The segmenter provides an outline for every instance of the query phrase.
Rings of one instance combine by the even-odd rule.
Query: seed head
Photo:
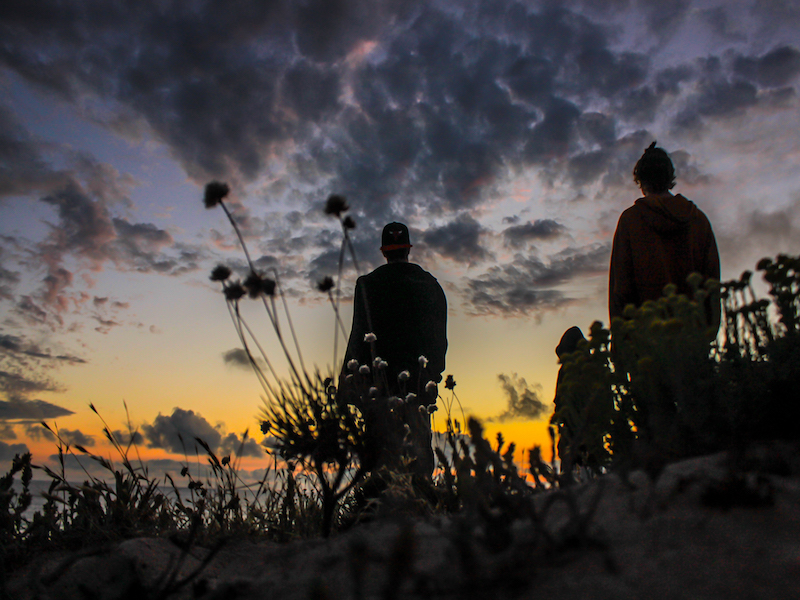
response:
[[[269,434],[270,431],[272,426],[270,421],[268,420],[262,420],[260,423],[260,428],[262,433],[265,435]]]
[[[384,369],[385,370],[388,366],[388,362],[383,360],[381,360],[378,368],[380,369]]]
[[[405,370],[398,374],[398,381],[403,382],[408,380],[410,376],[410,375],[409,371]]]
[[[329,196],[326,202],[324,210],[325,214],[340,217],[342,213],[343,213],[350,209],[344,196],[334,194],[334,195]]]
[[[425,389],[426,393],[430,394],[434,394],[437,389],[437,383],[431,380],[426,383]]]
[[[364,376],[369,375],[370,371],[370,367],[367,365],[361,365],[359,368],[359,373]]]
[[[223,201],[225,197],[229,194],[230,190],[229,186],[225,183],[213,181],[205,185],[204,202],[206,208],[212,208]]]
[[[380,357],[376,357],[373,361],[373,368],[375,369],[379,369],[381,364],[382,360]]]
[[[351,229],[351,230],[356,228],[356,224],[354,219],[350,216],[346,216],[342,221],[342,226],[346,229]]]
[[[241,282],[237,281],[227,286],[224,289],[224,293],[226,300],[231,301],[237,301],[243,297],[247,292]]]
[[[347,366],[348,370],[355,372],[359,367],[358,361],[356,359],[352,359],[348,361]]]
[[[225,466],[229,464],[230,462],[230,455],[227,455],[221,459],[221,462],[222,466]]]
[[[228,279],[231,275],[231,270],[227,266],[220,264],[215,267],[212,271],[210,277],[210,281],[224,281]]]
[[[432,404],[427,406],[427,412],[429,415],[437,411],[438,409],[438,407],[434,404]]]
[[[327,292],[334,288],[335,284],[333,278],[329,276],[324,277],[324,278],[317,282],[317,290],[323,293]]]
[[[428,360],[424,355],[421,355],[418,360],[418,362],[421,368],[423,368],[427,367],[429,361]]]
[[[376,342],[377,338],[375,334],[370,332],[370,333],[365,334],[364,341],[364,342],[371,343]]]
[[[456,385],[456,383],[452,375],[448,375],[445,381],[445,388],[448,389],[453,390]]]

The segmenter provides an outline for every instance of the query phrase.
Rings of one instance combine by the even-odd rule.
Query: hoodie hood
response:
[[[635,205],[641,209],[641,216],[646,225],[663,235],[673,235],[686,230],[698,210],[695,204],[679,194],[671,196],[661,196],[651,195],[638,199]]]

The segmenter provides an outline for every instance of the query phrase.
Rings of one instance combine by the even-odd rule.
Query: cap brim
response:
[[[395,244],[391,245],[380,246],[380,250],[384,252],[401,249],[407,249],[413,246],[410,244]]]

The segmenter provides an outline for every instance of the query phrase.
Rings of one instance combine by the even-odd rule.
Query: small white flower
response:
[[[427,358],[423,355],[421,355],[418,360],[420,367],[425,368],[429,362]]]
[[[388,366],[388,362],[383,360],[380,361],[379,367],[380,369],[385,370]]]
[[[408,393],[405,398],[405,402],[411,402],[417,399],[417,395],[413,393]]]
[[[347,367],[349,370],[354,372],[358,370],[359,366],[359,364],[357,360],[356,359],[352,359],[347,363]]]
[[[359,368],[359,373],[364,376],[369,375],[370,371],[370,367],[367,365],[361,365]]]
[[[374,342],[378,339],[377,338],[375,334],[370,332],[366,334],[364,338],[364,342],[370,343]]]
[[[431,380],[426,384],[425,389],[426,393],[431,394],[435,394],[437,390],[437,383]]]
[[[380,357],[376,357],[373,361],[373,368],[377,369],[380,368],[380,363],[381,365],[382,360]]]
[[[410,375],[409,371],[405,370],[398,374],[398,380],[401,382],[405,381],[409,379]]]

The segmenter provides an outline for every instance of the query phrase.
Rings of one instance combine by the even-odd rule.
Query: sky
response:
[[[792,0],[383,1],[379,0],[61,2],[46,0],[5,0],[0,6],[0,461],[30,449],[37,464],[53,464],[56,446],[40,422],[56,427],[65,442],[114,458],[102,432],[105,426],[125,440],[136,430],[138,451],[157,473],[196,459],[185,441],[198,434],[221,456],[242,446],[242,469],[256,476],[267,462],[257,421],[264,392],[240,359],[240,346],[218,286],[207,277],[219,262],[244,272],[243,254],[222,210],[202,207],[203,186],[214,179],[231,185],[230,206],[258,266],[279,273],[305,362],[327,372],[333,365],[335,318],[327,297],[314,290],[317,280],[336,273],[341,239],[340,225],[321,210],[329,194],[345,195],[357,226],[352,237],[362,273],[380,264],[380,229],[394,219],[409,224],[413,260],[435,275],[445,290],[449,308],[447,369],[464,412],[478,417],[524,449],[546,441],[558,366],[554,349],[565,329],[607,320],[607,271],[616,219],[639,195],[630,175],[635,162],[653,140],[669,152],[676,166],[679,191],[706,212],[718,237],[723,279],[733,278],[765,256],[797,251],[800,228],[800,7]],[[288,373],[266,315],[248,303],[247,317],[281,372]],[[349,326],[356,269],[348,260],[341,287],[343,321]]]

